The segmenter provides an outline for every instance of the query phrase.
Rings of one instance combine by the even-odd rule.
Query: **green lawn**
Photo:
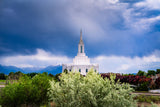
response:
[[[0,80],[0,85],[4,85],[6,82],[6,80]]]

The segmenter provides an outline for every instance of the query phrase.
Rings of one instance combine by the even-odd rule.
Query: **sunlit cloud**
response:
[[[105,73],[109,72],[120,73],[136,73],[139,71],[137,70],[142,70],[146,71],[150,69],[160,68],[159,66],[160,64],[160,51],[156,51],[151,54],[151,55],[140,57],[137,56],[132,58],[131,57],[117,56],[99,56],[95,58],[92,59],[93,62],[95,62],[99,63],[100,68],[100,72],[104,72]]]
[[[0,64],[5,65],[10,65],[18,67],[45,67],[51,65],[55,66],[56,65],[61,65],[63,63],[71,62],[71,59],[65,56],[62,56],[54,55],[49,52],[47,52],[41,49],[37,49],[37,53],[33,55],[18,55],[14,56],[2,57],[0,59],[1,59]]]
[[[130,58],[132,57],[118,56],[105,56],[105,55],[94,57],[96,58],[91,58],[91,63],[98,63],[99,65],[99,72],[102,73],[110,72],[119,73],[135,73],[139,71],[137,70],[145,70],[158,68],[160,64],[160,51],[154,51],[151,55],[140,57],[136,57]],[[1,58],[0,64],[5,65],[11,65],[22,68],[27,67],[39,67],[41,68],[46,67],[51,65],[55,66],[57,65],[61,65],[64,63],[72,63],[72,58],[70,58],[66,56],[57,56],[52,54],[52,53],[45,51],[41,49],[37,49],[37,53],[35,55],[31,55],[25,56],[21,55],[5,57],[1,57],[0,60]]]
[[[149,9],[154,10],[160,10],[160,0],[143,0],[145,1],[141,1],[135,4],[136,7]]]

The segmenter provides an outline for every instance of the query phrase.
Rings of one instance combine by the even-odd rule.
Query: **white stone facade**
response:
[[[78,47],[78,52],[77,56],[75,56],[74,60],[73,58],[73,63],[71,64],[62,64],[62,72],[66,69],[69,71],[80,72],[82,75],[86,75],[89,70],[92,69],[96,72],[99,72],[99,65],[97,64],[91,64],[90,62],[90,58],[89,60],[88,56],[85,55],[84,48],[84,44],[82,38],[82,30],[80,33],[80,41]]]

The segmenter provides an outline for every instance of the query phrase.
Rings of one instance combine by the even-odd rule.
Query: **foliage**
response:
[[[68,73],[68,70],[66,69],[65,68],[63,72],[65,73]]]
[[[137,86],[136,90],[141,91],[148,91],[149,88],[147,87],[149,87],[152,80],[151,78],[147,78],[146,76],[141,76],[127,75],[128,76],[120,75],[116,75],[115,81],[119,81],[118,80],[122,83],[128,83],[133,85],[137,85]],[[100,75],[104,78],[110,78],[110,75],[102,74]]]
[[[160,86],[160,77],[158,77],[155,82],[156,86],[156,88],[158,88],[159,90]]]
[[[5,84],[6,80],[0,80],[0,82],[4,82]]]
[[[149,89],[149,82],[142,82],[144,83],[140,84],[139,85],[136,89],[138,91],[148,91]]]
[[[157,69],[156,72],[156,74],[160,74],[160,69]]]
[[[47,90],[50,86],[49,82],[50,78],[48,75],[44,74],[37,74],[37,75],[32,78],[32,79],[29,77],[25,75],[21,77],[18,81],[12,84],[7,85],[6,87],[1,90],[0,97],[0,105],[8,107],[13,106],[21,106],[22,104],[31,105],[38,105],[43,104],[48,102]]]
[[[92,70],[91,72],[90,70],[84,78],[79,72],[73,73],[75,72],[69,72],[68,74],[64,73],[60,76],[60,82],[51,81],[50,84],[51,84],[51,88],[49,88],[49,90],[48,94],[50,97],[50,101],[51,101],[55,102],[57,107],[75,107],[73,106],[80,107],[102,107],[106,106],[111,107],[131,107],[135,106],[135,102],[133,99],[133,95],[130,95],[130,94],[133,90],[134,89],[130,88],[129,84],[120,84],[117,80],[117,82],[114,81],[115,77],[115,75],[110,76],[110,80],[106,78],[104,79],[98,74]]]
[[[148,96],[144,95],[140,95],[135,98],[135,100],[136,98],[138,102],[148,102],[149,103],[154,102],[155,103],[160,101],[160,97],[158,96]]]
[[[154,80],[153,80],[150,82],[149,89],[156,89],[156,85]]]
[[[39,73],[33,72],[31,73],[27,73],[27,77],[28,76],[32,78]]]
[[[22,72],[18,71],[18,72],[13,73],[15,72],[10,72],[7,79],[10,80],[17,80],[24,75]]]
[[[0,80],[5,80],[6,78],[5,74],[4,73],[0,73]]]
[[[50,72],[49,76],[53,78],[54,78],[54,74],[53,76]]]
[[[59,78],[61,74],[61,73],[59,73],[55,75],[55,80],[56,82],[61,80]]]
[[[121,80],[119,81],[122,83],[127,83],[135,85],[141,84],[145,82],[149,82],[149,83],[153,80],[150,78],[145,77],[147,76],[139,76],[129,75],[125,76],[121,75],[116,75],[115,81]],[[110,75],[102,74],[100,75],[104,78],[110,78]]]
[[[144,71],[139,70],[137,74],[139,76],[146,76],[146,72]]]
[[[147,76],[151,76],[151,75],[155,76],[156,74],[157,73],[153,70],[148,70]]]

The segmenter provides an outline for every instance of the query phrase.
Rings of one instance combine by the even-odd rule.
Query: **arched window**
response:
[[[79,69],[79,72],[81,72],[81,69]]]
[[[88,69],[86,69],[86,74],[88,71]]]
[[[81,45],[81,54],[82,52],[83,47]]]

